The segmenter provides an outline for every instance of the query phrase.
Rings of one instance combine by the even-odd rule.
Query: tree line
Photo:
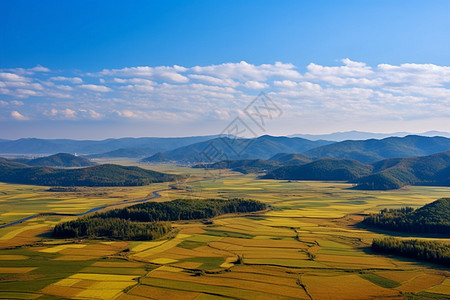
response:
[[[140,223],[118,218],[100,218],[93,216],[95,217],[84,217],[71,221],[56,225],[53,231],[54,237],[65,238],[89,238],[93,239],[103,237],[122,240],[152,240],[160,238],[167,234],[172,228],[170,222],[160,222]]]
[[[95,238],[104,237],[123,240],[152,240],[160,238],[167,234],[171,229],[170,221],[203,219],[210,218],[223,214],[234,213],[243,213],[257,211],[265,209],[266,205],[258,201],[234,198],[229,200],[209,199],[205,200],[193,199],[194,200],[180,199],[162,203],[152,202],[139,204],[120,209],[116,209],[101,213],[99,213],[56,225],[53,231],[54,237],[67,238]]]
[[[442,242],[418,240],[402,240],[391,237],[374,239],[371,247],[373,251],[382,253],[398,255],[415,259],[427,261],[443,265],[450,268],[450,245]]]
[[[234,213],[242,213],[262,210],[266,208],[265,204],[258,201],[235,198],[230,200],[210,199],[202,200],[194,199],[196,200],[180,199],[167,202],[151,202],[139,204],[121,209],[116,209],[97,214],[98,218],[118,218],[142,222],[165,221],[192,220],[210,218],[223,214]]]
[[[379,214],[372,214],[364,219],[363,223],[369,226],[389,230],[411,233],[422,233],[441,234],[446,236],[450,236],[450,198],[442,198],[424,206],[416,210],[410,207],[407,207],[399,209],[382,209]]]

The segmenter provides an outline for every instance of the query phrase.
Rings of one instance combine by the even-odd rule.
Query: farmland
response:
[[[450,296],[449,270],[435,265],[398,257],[375,254],[369,249],[373,238],[384,237],[387,233],[375,233],[358,226],[363,214],[377,212],[383,208],[419,207],[450,194],[450,187],[411,187],[390,191],[365,191],[349,189],[351,184],[336,182],[262,180],[253,175],[246,175],[230,172],[215,172],[216,178],[211,178],[201,170],[162,165],[158,170],[181,174],[194,174],[191,178],[182,183],[183,188],[168,190],[168,183],[137,187],[83,188],[68,192],[49,192],[47,187],[6,184],[0,184],[0,223],[7,223],[40,212],[80,213],[99,206],[114,205],[121,208],[126,202],[147,198],[152,191],[167,189],[161,192],[162,197],[151,201],[166,201],[175,199],[242,198],[258,200],[269,205],[269,211],[244,214],[222,215],[208,222],[192,221],[172,222],[174,230],[164,239],[152,241],[76,240],[53,239],[47,234],[54,225],[75,218],[62,216],[44,216],[16,225],[0,229],[0,298],[33,299],[58,299],[62,297],[82,299],[163,299],[172,298],[195,299],[354,299],[382,297],[401,299],[409,297],[446,299]],[[407,238],[405,234],[399,234],[398,238]]]

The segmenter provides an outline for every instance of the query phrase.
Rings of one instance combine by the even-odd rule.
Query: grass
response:
[[[251,239],[255,236],[253,235],[242,233],[229,231],[210,229],[209,228],[205,230],[207,235],[222,237],[231,237],[249,239]]]
[[[367,273],[369,274],[361,274],[360,276],[365,279],[375,284],[384,288],[390,288],[388,289],[399,287],[401,284],[395,281],[389,279],[372,273]]]
[[[202,263],[202,264],[199,268],[207,270],[218,269],[219,269],[221,264],[225,262],[225,259],[222,257],[192,257],[194,258],[190,258],[183,260],[186,262],[193,262]]]
[[[144,269],[125,267],[98,267],[90,266],[85,268],[80,271],[82,273],[91,273],[106,274],[127,275],[139,275],[141,276],[146,274],[146,270]]]
[[[179,247],[187,249],[193,249],[201,246],[205,246],[207,244],[203,242],[185,240],[179,244],[178,247]]]

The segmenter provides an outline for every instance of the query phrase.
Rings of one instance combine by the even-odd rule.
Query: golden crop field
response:
[[[217,180],[203,175],[201,170],[162,165],[157,170],[169,170],[181,174],[192,172],[195,179],[184,183],[192,188],[163,191],[157,202],[180,198],[223,198],[240,197],[259,200],[271,206],[267,212],[219,216],[210,223],[195,221],[173,223],[174,230],[169,239],[149,241],[57,240],[47,234],[56,223],[75,218],[60,216],[43,216],[23,223],[0,229],[0,299],[58,299],[63,298],[86,299],[230,299],[359,299],[374,298],[407,299],[450,299],[450,270],[438,266],[397,257],[374,254],[369,249],[372,239],[383,235],[356,226],[362,219],[361,214],[378,211],[382,208],[418,207],[450,194],[450,188],[436,187],[409,187],[393,191],[360,191],[349,189],[350,185],[345,183],[304,181],[296,182],[257,179],[254,175],[244,175],[231,172],[222,174]],[[167,188],[167,183],[140,187],[112,188],[81,188],[76,192],[50,192],[44,187],[4,184],[0,184],[0,219],[4,224],[38,212],[79,213],[101,205],[120,204],[128,201],[146,198],[153,191]]]

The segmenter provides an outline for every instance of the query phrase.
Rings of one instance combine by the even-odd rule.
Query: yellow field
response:
[[[61,251],[62,250],[70,248],[77,249],[83,248],[87,245],[81,244],[64,244],[66,245],[61,245],[53,247],[40,250],[40,252],[51,253],[56,253]]]
[[[0,267],[0,273],[27,273],[37,268],[29,267]]]
[[[272,206],[268,212],[243,215],[226,215],[215,218],[211,225],[193,221],[173,223],[174,231],[168,240],[130,242],[57,240],[41,235],[55,224],[74,217],[42,217],[0,230],[0,274],[4,280],[0,281],[0,298],[31,299],[46,295],[58,298],[139,300],[146,299],[230,299],[357,299],[378,298],[403,299],[406,293],[417,296],[421,293],[430,293],[437,298],[450,298],[450,272],[443,268],[406,259],[372,254],[368,248],[372,239],[381,235],[354,226],[363,218],[358,214],[377,211],[383,207],[394,208],[405,206],[418,207],[450,194],[450,188],[434,187],[409,187],[394,191],[376,192],[351,190],[349,184],[332,182],[290,182],[258,179],[253,175],[242,175],[226,171],[216,180],[201,179],[203,170],[162,165],[155,168],[181,174],[193,171],[195,179],[187,183],[192,190],[166,190],[157,201],[165,201],[178,198],[218,198],[241,197],[260,200]],[[0,217],[2,222],[12,221],[39,211],[81,212],[100,205],[115,204],[148,197],[150,192],[168,186],[161,184],[139,187],[113,188],[81,188],[76,192],[48,192],[44,187],[0,184]],[[373,283],[367,273],[387,282]],[[389,283],[396,287],[385,287]]]

